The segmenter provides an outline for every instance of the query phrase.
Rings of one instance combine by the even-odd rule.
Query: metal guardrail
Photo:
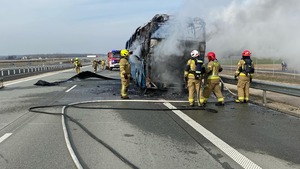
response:
[[[0,89],[4,87],[3,82],[3,78],[0,78]]]
[[[251,83],[250,87],[253,88],[258,89],[263,91],[263,104],[265,104],[267,103],[266,98],[267,100],[267,96],[266,92],[268,91],[277,93],[284,94],[292,96],[300,97],[300,86],[295,86],[284,84],[269,82],[261,81],[257,80],[253,80]],[[235,79],[233,77],[225,76],[220,76],[223,82],[226,83],[230,84],[237,85],[237,80],[233,80]]]
[[[34,74],[39,73],[47,72],[59,70],[71,68],[74,66],[70,64],[62,64],[60,65],[54,65],[40,66],[22,67],[8,68],[4,68],[0,69],[0,89],[4,87],[4,80],[11,80],[16,79],[22,77],[30,76]]]
[[[0,77],[5,77],[15,75],[28,73],[39,72],[54,70],[59,69],[66,67],[73,67],[69,64],[62,64],[60,65],[55,65],[37,66],[32,66],[20,67],[4,68],[0,68]]]

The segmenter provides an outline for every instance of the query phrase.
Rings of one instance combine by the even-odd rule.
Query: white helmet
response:
[[[197,50],[193,50],[191,53],[191,57],[193,57],[194,58],[199,56],[199,52]]]

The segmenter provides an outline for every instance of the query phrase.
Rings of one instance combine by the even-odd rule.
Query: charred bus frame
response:
[[[166,14],[157,14],[146,24],[137,28],[131,37],[126,43],[125,48],[134,52],[130,58],[131,67],[132,67],[131,71],[132,77],[137,85],[142,89],[149,88],[160,88],[181,87],[183,83],[183,73],[186,62],[190,57],[190,52],[195,49],[200,52],[200,56],[203,60],[206,46],[205,37],[205,23],[202,19],[197,17],[180,19]]]

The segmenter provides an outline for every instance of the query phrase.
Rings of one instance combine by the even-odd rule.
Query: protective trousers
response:
[[[122,83],[121,92],[121,96],[123,97],[127,97],[128,96],[127,93],[129,86],[130,82],[130,78],[126,79],[123,77],[121,77],[121,85]]]
[[[98,66],[98,65],[94,65],[94,71],[96,74]]]
[[[207,83],[204,89],[203,94],[203,98],[200,99],[201,104],[206,103],[212,91],[213,91],[217,98],[217,101],[221,103],[224,103],[224,97],[223,97],[219,83],[220,82],[219,79],[209,79],[208,78]]]
[[[80,72],[80,68],[81,67],[77,66],[75,68],[76,73],[79,74]]]
[[[238,95],[238,101],[241,102],[248,102],[249,100],[249,93],[250,81],[250,77],[249,77],[245,75],[239,75],[237,87]]]
[[[194,101],[195,96],[194,98],[195,90],[197,94],[196,96],[196,99],[198,103],[198,106],[200,106],[199,98],[202,94],[201,86],[200,85],[200,81],[199,79],[189,78],[188,81],[188,89],[189,95],[188,99],[190,106],[194,106],[194,103],[195,99]]]

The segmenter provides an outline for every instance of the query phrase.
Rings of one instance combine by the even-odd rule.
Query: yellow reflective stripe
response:
[[[208,76],[208,79],[214,80],[215,79],[219,79],[219,76],[217,75],[210,75],[212,76]]]
[[[218,102],[224,102],[224,98],[218,98],[218,100],[217,98]]]
[[[200,98],[200,103],[206,103],[207,102],[207,98]]]
[[[238,75],[243,76],[248,76],[244,73],[241,73]]]
[[[218,62],[214,62],[215,67],[216,66],[219,66],[219,63]]]

